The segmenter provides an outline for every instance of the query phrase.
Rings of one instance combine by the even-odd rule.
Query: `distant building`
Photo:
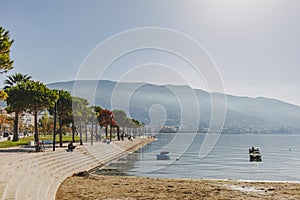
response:
[[[0,114],[2,115],[6,115],[7,113],[6,109],[4,107],[0,107]]]
[[[19,116],[21,122],[27,127],[31,125],[33,126],[34,124],[34,117],[33,115],[29,113],[23,112],[24,113],[20,114],[20,118]]]
[[[14,117],[14,114],[8,114],[8,113],[5,108],[6,107],[0,107],[0,131],[1,133],[6,132],[11,132],[12,130],[12,126],[8,119]]]
[[[26,127],[25,128],[33,127],[34,125],[34,116],[28,109],[28,111],[20,113],[19,116],[19,129],[20,129],[22,125]],[[12,125],[0,121],[0,132],[11,132],[13,128]],[[14,119],[15,115],[15,113],[7,113],[5,107],[0,107],[0,116],[8,117]],[[39,111],[38,114],[38,121],[44,116],[46,111]]]

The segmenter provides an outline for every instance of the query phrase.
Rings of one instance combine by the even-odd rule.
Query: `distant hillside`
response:
[[[184,124],[186,132],[192,124],[188,124],[187,121],[193,121],[196,108],[193,98],[190,94],[194,94],[198,100],[197,104],[200,109],[200,124],[198,128],[200,132],[206,132],[210,120],[211,100],[211,95],[220,95],[215,93],[211,94],[205,91],[197,89],[193,89],[187,86],[181,86],[167,85],[161,86],[143,83],[119,83],[103,80],[98,83],[98,81],[77,81],[78,90],[76,90],[76,95],[88,99],[91,103],[93,98],[91,94],[95,94],[95,104],[109,109],[114,108],[128,110],[130,116],[146,124],[150,123],[149,109],[154,105],[161,105],[165,110],[165,114],[157,117],[165,118],[167,126],[174,126],[178,125],[182,122],[181,109],[185,109],[185,122]],[[300,107],[295,105],[290,104],[274,99],[270,99],[262,97],[258,98],[240,97],[230,95],[226,95],[226,118],[223,132],[228,133],[300,133]],[[67,82],[60,82],[48,84],[48,87],[55,89],[63,89],[73,93],[74,80]],[[97,88],[93,91],[93,86]]]

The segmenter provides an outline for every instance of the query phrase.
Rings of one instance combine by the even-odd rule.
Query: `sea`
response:
[[[197,133],[160,133],[155,135],[156,140],[140,149],[121,158],[109,164],[109,168],[114,169],[124,175],[133,176],[159,177],[170,178],[187,178],[220,179],[248,180],[259,181],[300,181],[300,134],[219,134],[210,141],[207,134]],[[259,147],[262,155],[262,162],[250,162],[249,157],[249,147]],[[170,160],[156,160],[156,155],[162,151],[169,151],[170,155]]]

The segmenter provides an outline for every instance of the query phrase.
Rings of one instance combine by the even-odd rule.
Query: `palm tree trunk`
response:
[[[100,125],[99,132],[99,139],[101,142],[102,138],[102,134],[101,130],[102,132],[102,127]]]
[[[108,139],[108,126],[105,127],[106,139]]]
[[[74,144],[75,140],[75,125],[73,120],[72,122],[72,141]]]
[[[117,137],[120,142],[120,129],[118,125],[117,127]]]
[[[121,137],[124,142],[124,136],[125,132],[124,129],[125,127],[123,125],[122,130],[122,136]]]
[[[112,141],[112,126],[110,126],[110,141]]]
[[[99,139],[98,130],[98,126],[96,122],[95,133],[96,141],[100,140]]]
[[[83,145],[82,134],[82,124],[80,122],[79,126],[80,136],[80,145]]]
[[[14,127],[14,129],[13,140],[11,140],[15,142],[18,141],[18,127],[19,113],[17,112],[15,112]]]

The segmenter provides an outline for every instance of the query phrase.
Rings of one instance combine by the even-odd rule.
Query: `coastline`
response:
[[[206,180],[202,179],[160,178],[139,177],[127,176],[108,176],[88,174],[84,176],[79,176],[75,175],[66,179],[60,186],[56,195],[56,200],[67,199],[149,199],[220,199],[300,199],[300,183],[272,182],[249,182],[242,180]]]
[[[88,148],[87,149],[91,155],[95,157],[96,159],[100,161],[100,164],[92,168],[90,168],[86,170],[88,173],[92,173],[93,171],[102,167],[109,163],[122,157],[123,156],[135,151],[155,141],[155,138],[151,137],[152,138],[141,138],[130,141],[113,141],[113,143],[120,151],[119,153],[115,153],[109,156],[108,158],[104,159],[100,157],[99,156],[98,152],[92,152],[94,151]]]
[[[76,149],[72,152],[67,152],[66,147],[58,148],[54,152],[49,146],[45,152],[33,153],[28,153],[28,149],[20,148],[13,148],[3,149],[0,159],[0,183],[0,197],[3,199],[55,199],[57,190],[63,181],[72,174],[87,170],[89,170],[102,165],[112,160],[124,155],[153,141],[155,138],[139,138],[132,141],[127,140],[123,141],[113,141],[109,144],[101,142],[96,142],[92,145],[88,143],[82,145],[76,144]]]
[[[300,199],[300,182],[296,181],[282,181],[260,180],[243,180],[221,179],[173,178],[153,178],[147,177],[125,176],[99,175],[92,173],[82,173],[78,174],[74,174],[63,181],[57,190],[56,197],[57,200],[77,199],[79,200],[84,199],[160,199],[164,200],[171,199],[190,199],[194,200],[199,199],[210,199],[214,200],[219,199],[247,199],[251,200],[258,199]],[[135,150],[143,146],[142,145],[135,149]]]

